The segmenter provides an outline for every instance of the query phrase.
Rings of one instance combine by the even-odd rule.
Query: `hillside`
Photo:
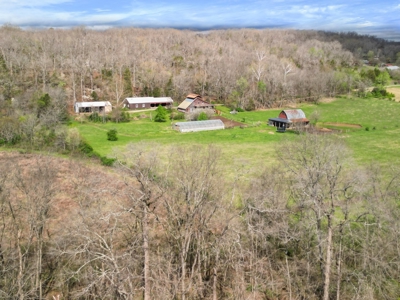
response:
[[[130,28],[95,31],[83,27],[63,30],[26,31],[3,25],[0,34],[0,299],[125,299],[129,300],[170,299],[398,299],[400,294],[400,212],[399,208],[400,168],[398,156],[400,127],[399,86],[384,87],[400,79],[399,74],[385,71],[375,53],[394,61],[398,44],[350,34],[333,34],[310,31],[276,30],[225,30],[203,33],[165,29],[144,29]],[[241,125],[223,130],[181,133],[172,129],[172,124],[182,119],[154,122],[155,111],[128,112],[120,108],[125,96],[171,96],[177,104],[189,93],[199,93],[207,100],[216,103],[221,116]],[[316,131],[290,130],[280,134],[266,122],[286,108],[302,108]],[[71,116],[73,102],[90,100],[111,100],[114,109],[109,115],[87,114]],[[362,60],[369,56],[377,65],[363,65]],[[177,115],[172,108],[165,116]],[[107,139],[111,130],[116,140]]]

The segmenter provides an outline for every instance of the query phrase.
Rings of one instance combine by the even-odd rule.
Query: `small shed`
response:
[[[220,120],[218,119],[214,119],[216,120],[193,121],[187,122],[180,122],[173,124],[173,128],[181,132],[194,132],[199,131],[216,130],[225,129],[224,123]]]
[[[274,126],[278,128],[290,128],[294,127],[298,125],[304,126],[309,124],[309,120],[306,117],[305,113],[300,109],[293,109],[291,110],[285,110],[281,111],[281,112],[277,118],[270,118],[268,122],[269,125]]]
[[[195,94],[189,94],[183,102],[179,105],[177,109],[182,112],[187,113],[193,112],[197,110],[210,109],[214,109],[214,105],[211,104],[202,99],[201,95]]]
[[[123,107],[126,108],[130,110],[145,109],[156,108],[160,105],[166,107],[171,107],[173,103],[173,101],[171,97],[132,97],[128,98],[123,99]]]
[[[108,101],[94,101],[92,102],[75,102],[74,107],[75,113],[86,113],[99,112],[97,113],[103,112],[107,113],[112,111],[112,106],[110,102]]]

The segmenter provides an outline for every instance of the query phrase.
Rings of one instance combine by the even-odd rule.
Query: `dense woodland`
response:
[[[158,144],[133,144],[113,155],[114,166],[107,169],[80,159],[65,159],[24,153],[25,150],[54,150],[72,154],[94,151],[79,136],[79,131],[66,129],[74,101],[101,100],[112,101],[116,112],[125,96],[171,96],[178,104],[188,93],[197,92],[212,101],[247,110],[282,106],[289,103],[307,101],[318,102],[320,98],[356,92],[360,96],[372,85],[383,86],[399,75],[378,68],[381,63],[399,64],[400,44],[350,33],[339,34],[310,31],[276,30],[225,30],[202,33],[167,29],[142,29],[132,28],[95,31],[85,29],[26,31],[4,25],[0,30],[0,145],[17,146],[22,153],[0,152],[0,299],[282,299],[398,299],[400,295],[400,169],[381,170],[375,165],[361,167],[352,163],[350,154],[340,137],[319,135],[302,135],[294,141],[283,143],[277,150],[278,166],[265,168],[264,172],[252,178],[239,168],[233,179],[225,181],[225,169],[220,163],[220,150],[216,147],[184,146],[172,147],[167,159],[158,157]],[[362,60],[369,60],[372,66],[364,67]]]
[[[318,102],[321,97],[332,97],[357,91],[358,96],[364,96],[369,86],[383,86],[392,80],[400,82],[400,71],[389,73],[378,66],[388,62],[400,64],[400,43],[349,33],[338,34],[325,32],[285,30],[227,30],[204,32],[183,31],[170,29],[146,29],[130,28],[95,31],[80,27],[68,30],[52,29],[36,31],[27,31],[4,25],[0,30],[0,144],[13,144],[23,141],[26,147],[42,149],[44,145],[51,145],[66,151],[68,137],[60,122],[66,122],[75,102],[95,100],[110,101],[114,107],[113,119],[120,119],[121,101],[128,96],[171,96],[177,105],[190,93],[198,93],[210,101],[239,109],[252,110],[260,108],[280,107],[290,103],[309,101]],[[363,64],[367,59],[370,63],[368,67]]]
[[[89,30],[82,27],[69,30],[54,29],[38,31],[24,31],[17,28],[3,26],[0,30],[2,74],[7,84],[3,93],[6,98],[12,98],[32,90],[45,92],[50,87],[63,88],[67,93],[69,106],[75,101],[96,100],[108,100],[117,107],[125,96],[170,96],[179,102],[190,92],[198,93],[220,103],[232,103],[236,106],[249,109],[278,106],[290,101],[315,101],[324,96],[332,96],[371,84],[369,76],[360,76],[359,69],[362,65],[361,60],[368,59],[374,65],[400,62],[400,44],[350,33],[340,34],[311,31],[277,30],[234,30],[212,31],[203,33],[168,29],[141,29],[133,28],[98,31]]]
[[[215,147],[183,146],[173,147],[167,161],[160,159],[157,154],[159,145],[131,144],[124,152],[116,153],[117,161],[114,168],[106,170],[99,166],[89,166],[83,162],[26,154],[2,153],[0,159],[0,294],[2,299],[50,299],[62,294],[62,299],[377,299],[397,299],[400,294],[400,211],[399,207],[400,169],[383,172],[376,166],[361,168],[353,164],[342,140],[333,136],[307,135],[279,147],[279,168],[268,168],[253,178],[245,178],[245,170],[237,170],[234,182],[224,180],[224,167],[220,163],[220,150]]]

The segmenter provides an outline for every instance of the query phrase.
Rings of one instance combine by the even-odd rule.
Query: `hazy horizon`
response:
[[[319,30],[335,32],[354,32],[365,35],[370,35],[393,41],[400,41],[400,1],[382,1],[378,3],[370,1],[354,2],[333,0],[329,1],[279,0],[266,1],[252,0],[242,1],[208,0],[187,2],[180,0],[172,0],[167,2],[156,0],[145,1],[141,0],[135,1],[121,0],[111,3],[104,0],[95,1],[91,0],[17,0],[6,2],[0,2],[0,24],[16,26],[24,29],[31,28],[67,28],[81,26],[99,30],[117,27],[164,28],[187,29],[202,31],[207,30],[249,28],[265,29],[272,28],[303,30]]]

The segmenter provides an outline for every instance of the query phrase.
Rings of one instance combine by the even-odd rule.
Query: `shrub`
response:
[[[185,119],[185,114],[181,112],[173,111],[172,113],[171,111],[170,118],[172,120],[181,120]]]
[[[198,120],[199,116],[201,113],[205,113],[206,114],[208,119],[215,115],[215,111],[212,109],[206,109],[202,110],[198,110],[193,112],[189,114],[186,114],[185,117],[188,121]]]
[[[110,120],[116,123],[123,122],[129,122],[131,117],[129,113],[125,108],[122,109],[118,107],[114,109],[113,110],[110,115]]]
[[[93,112],[93,113],[89,115],[88,119],[92,122],[101,122],[103,121],[103,117],[100,116],[97,112]]]
[[[197,119],[198,121],[207,120],[208,120],[208,117],[206,113],[205,112],[201,112],[198,116]]]
[[[377,98],[383,98],[394,99],[395,95],[392,93],[386,92],[388,91],[384,88],[380,87],[376,87],[369,93],[367,93],[367,97],[372,97],[370,96]]]
[[[112,141],[117,141],[118,139],[117,135],[117,131],[116,129],[112,129],[108,131],[107,134],[107,140]]]
[[[100,158],[102,165],[108,166],[112,166],[116,160],[115,158],[109,158],[105,156],[101,156]]]
[[[92,152],[93,154],[93,149],[91,145],[89,145],[86,141],[82,140],[81,141],[79,147],[79,151],[87,155],[91,154]]]

